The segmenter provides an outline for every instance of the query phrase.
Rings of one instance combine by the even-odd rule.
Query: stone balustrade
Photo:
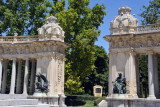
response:
[[[151,25],[146,25],[138,26],[134,29],[136,29],[136,33],[141,33],[154,32],[160,31],[160,24],[149,24]]]
[[[14,43],[12,42],[18,43],[22,43],[29,42],[38,41],[38,35],[34,35],[36,36],[0,36],[0,43]]]

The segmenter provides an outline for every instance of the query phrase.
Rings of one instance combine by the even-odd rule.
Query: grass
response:
[[[96,107],[98,106],[94,106],[94,102],[95,101],[87,100],[85,105],[79,107]]]

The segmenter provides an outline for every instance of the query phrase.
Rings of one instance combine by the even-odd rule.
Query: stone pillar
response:
[[[6,86],[7,82],[6,84],[7,80],[7,70],[8,64],[8,60],[4,60],[3,76],[2,85],[2,89],[1,93],[4,94],[6,93]]]
[[[10,90],[10,94],[14,94],[15,87],[16,73],[16,59],[13,59],[12,68],[12,72],[11,81]]]
[[[35,76],[36,71],[35,70],[35,64],[36,62],[33,58],[32,63],[31,74],[30,87],[30,94],[31,96],[34,92],[34,88]]]
[[[113,93],[113,83],[111,82],[115,81],[115,80],[117,77],[117,72],[116,63],[118,56],[117,55],[119,54],[110,52],[109,55],[109,72],[108,85],[109,87],[108,88],[109,94],[108,92],[108,97],[112,97]]]
[[[21,92],[21,76],[22,70],[21,72],[22,68],[22,60],[19,60],[18,63],[18,70],[17,79],[16,90],[16,94],[20,94]]]
[[[154,89],[154,81],[153,68],[153,56],[154,55],[150,54],[148,56],[148,80],[149,90],[149,94],[148,99],[156,99]]]
[[[49,57],[50,62],[48,68],[49,69],[47,73],[48,76],[47,77],[48,80],[50,85],[49,85],[48,89],[52,91],[49,91],[47,94],[47,96],[52,97],[52,96],[56,96],[58,100],[58,90],[57,89],[58,85],[57,80],[57,75],[58,77],[56,70],[57,69],[56,56],[54,55]]]
[[[158,59],[157,55],[153,55],[153,64],[154,68],[153,66],[154,72],[154,86],[155,94],[156,98],[159,98],[159,88],[158,75],[158,66],[157,57]]]
[[[2,59],[0,59],[0,91],[1,89],[1,85],[2,81],[1,83],[2,77]]]
[[[28,78],[29,64],[29,60],[27,58],[25,61],[25,67],[24,80],[23,90],[23,94],[27,95],[27,90],[28,82]]]
[[[137,93],[137,82],[136,78],[137,80],[136,75],[136,67],[135,56],[133,50],[134,49],[131,49],[129,61],[129,68],[130,72],[129,70],[130,74],[130,78],[129,85],[130,86],[129,93],[129,97],[134,98],[138,98]]]
[[[62,74],[61,87],[61,94],[59,96],[59,107],[67,107],[65,104],[65,100],[66,96],[64,94],[64,73],[65,61],[65,57],[63,57],[62,62]]]
[[[109,72],[108,85],[108,94],[109,92],[108,97],[111,97],[113,88],[112,83],[112,57],[110,53],[109,55]]]

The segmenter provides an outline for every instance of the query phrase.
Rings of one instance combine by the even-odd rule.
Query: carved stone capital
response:
[[[145,52],[147,53],[145,54],[149,54],[147,55],[152,54],[153,56],[154,52],[150,50]]]
[[[115,56],[119,53],[115,52],[109,52],[109,54],[107,55],[111,56]]]
[[[63,61],[66,61],[66,58],[63,58]]]
[[[42,59],[43,56],[37,56],[36,59]]]

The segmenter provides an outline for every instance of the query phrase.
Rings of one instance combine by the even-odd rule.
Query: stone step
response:
[[[17,106],[0,106],[1,107],[37,107],[37,105],[19,105]]]
[[[38,103],[38,100],[36,99],[7,99],[3,100],[0,100],[0,107],[5,106],[11,106],[15,107],[21,105],[28,106],[26,105],[32,106],[30,105],[35,105],[35,107]]]
[[[47,104],[39,104],[37,105],[23,105],[11,106],[0,106],[1,107],[51,107]]]
[[[27,99],[27,95],[21,94],[0,94],[0,100],[11,99]]]

